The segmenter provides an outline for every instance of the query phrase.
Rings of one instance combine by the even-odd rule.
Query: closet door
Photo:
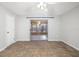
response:
[[[15,20],[13,16],[11,15],[6,15],[6,37],[7,43],[8,45],[13,43],[14,41],[15,43]]]

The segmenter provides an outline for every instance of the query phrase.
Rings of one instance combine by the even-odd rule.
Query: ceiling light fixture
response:
[[[42,10],[47,11],[47,4],[43,2],[39,2],[41,3],[36,6]]]

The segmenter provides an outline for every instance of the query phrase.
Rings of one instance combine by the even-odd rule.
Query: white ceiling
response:
[[[40,4],[37,2],[38,3],[32,2],[0,2],[1,5],[6,8],[18,15],[26,15],[24,16],[31,14],[31,12],[35,13],[38,9],[37,9],[37,4]],[[60,15],[66,12],[79,5],[79,3],[77,2],[56,2],[56,4],[51,4],[47,3],[47,5],[48,13],[46,13],[52,16],[56,15]],[[36,8],[36,9],[33,10],[33,8]],[[37,12],[37,14],[38,14],[38,13]]]
[[[52,5],[48,5],[48,9],[49,9],[51,16],[53,14],[58,15],[62,15],[60,14],[66,13],[66,12],[71,10],[79,5],[79,2],[62,2]]]

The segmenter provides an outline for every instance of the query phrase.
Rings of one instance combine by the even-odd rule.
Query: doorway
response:
[[[31,40],[48,40],[48,21],[46,20],[31,20],[31,31],[30,29]]]

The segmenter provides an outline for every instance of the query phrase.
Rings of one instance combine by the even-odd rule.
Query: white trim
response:
[[[67,42],[61,41],[72,47],[79,51],[79,48],[75,47],[74,45],[70,44]]]
[[[48,39],[48,41],[61,41],[58,39]]]
[[[16,39],[16,41],[32,41],[29,39],[25,40],[27,39]]]
[[[16,41],[10,44],[6,45],[4,45],[6,46],[1,49],[0,50],[1,51],[5,50],[7,47],[16,42]]]
[[[4,48],[0,49],[0,51],[2,51],[6,49],[7,47],[6,45]]]

